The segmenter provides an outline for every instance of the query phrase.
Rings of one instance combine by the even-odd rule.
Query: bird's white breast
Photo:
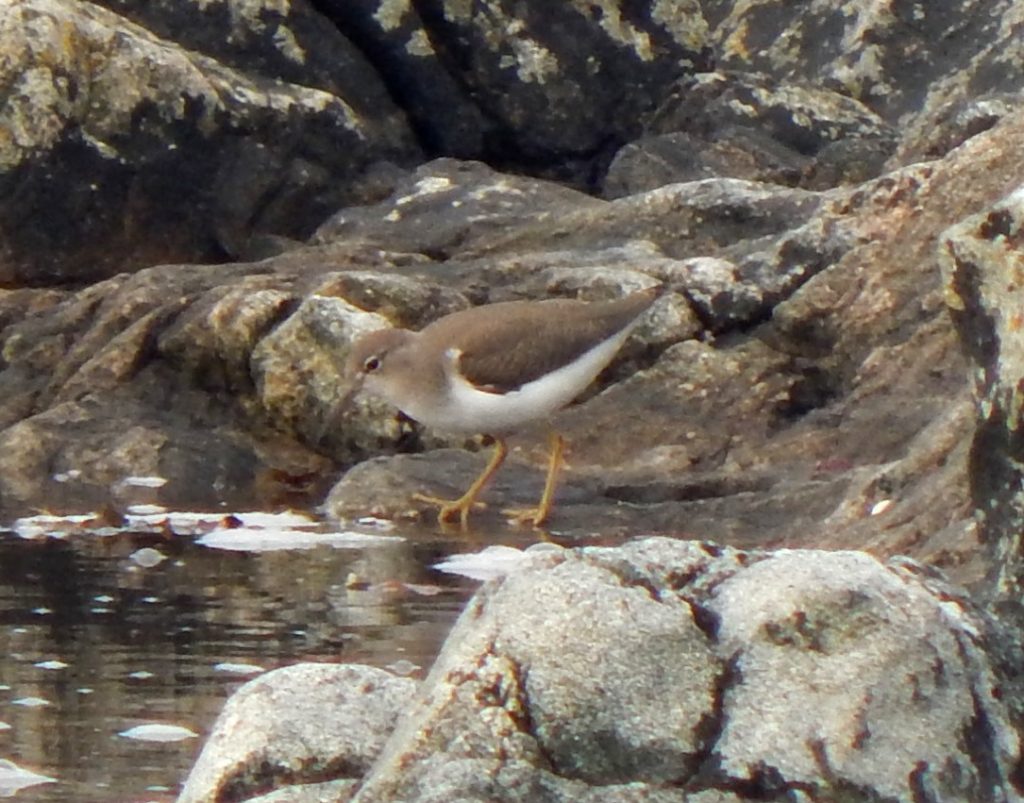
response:
[[[627,328],[594,347],[569,364],[508,393],[495,393],[482,390],[468,382],[457,370],[459,352],[453,348],[446,352],[446,372],[451,380],[447,403],[430,410],[419,410],[420,416],[408,410],[410,415],[431,427],[453,432],[500,434],[517,429],[532,421],[544,418],[572,401],[612,359],[633,328]]]

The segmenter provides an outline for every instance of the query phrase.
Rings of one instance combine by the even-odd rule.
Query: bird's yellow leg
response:
[[[516,509],[503,511],[514,523],[522,525],[528,524],[534,527],[539,527],[546,521],[553,507],[555,491],[560,473],[564,465],[564,440],[559,433],[552,431],[550,437],[550,452],[548,469],[543,493],[537,507],[532,509]]]
[[[469,512],[474,506],[481,504],[476,502],[476,498],[498,470],[506,458],[508,451],[505,441],[501,438],[495,438],[495,447],[490,460],[485,468],[464,494],[460,498],[451,501],[416,493],[414,499],[439,505],[438,521],[443,524],[458,516],[463,528],[467,527]]]

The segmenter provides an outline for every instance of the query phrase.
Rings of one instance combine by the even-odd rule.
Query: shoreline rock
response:
[[[1021,748],[1005,693],[1009,679],[987,653],[997,632],[982,612],[926,568],[904,559],[883,563],[863,552],[802,550],[747,552],[705,543],[649,537],[614,548],[547,549],[481,589],[461,614],[432,670],[406,705],[382,749],[376,737],[360,754],[375,757],[353,788],[332,799],[358,801],[516,801],[729,799],[783,800],[797,789],[809,799],[947,799],[1008,801],[1022,799],[1014,781]],[[238,706],[256,693],[246,688],[228,705],[180,801],[218,799],[237,775],[208,768],[235,765],[250,748],[232,745]],[[272,704],[253,711],[250,728],[275,714]],[[345,712],[361,723],[367,717],[356,698]],[[300,800],[301,787],[277,791],[278,799]],[[263,749],[283,749],[271,732]],[[247,799],[244,789],[234,786],[231,799]],[[338,672],[370,672],[368,668],[338,667]],[[298,783],[329,780],[314,773]],[[376,690],[361,705],[374,708]]]

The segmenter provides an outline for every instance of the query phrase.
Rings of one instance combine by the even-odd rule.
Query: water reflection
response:
[[[205,736],[227,696],[247,679],[245,664],[269,669],[302,661],[356,661],[380,666],[429,667],[452,622],[476,584],[436,572],[429,567],[454,552],[481,547],[458,536],[411,532],[387,542],[359,549],[320,547],[305,550],[252,553],[203,548],[192,538],[125,533],[28,540],[0,532],[0,723],[0,758],[58,781],[19,791],[16,799],[46,801],[173,800],[202,740],[152,741],[121,735],[139,726],[171,725]],[[501,542],[522,547],[536,539],[530,534],[507,533]],[[166,558],[155,563],[132,556],[142,547],[158,551]]]

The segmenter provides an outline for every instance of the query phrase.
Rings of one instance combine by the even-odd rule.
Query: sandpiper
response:
[[[660,295],[660,287],[652,287],[609,302],[587,302],[565,299],[495,303],[468,309],[445,316],[417,332],[394,327],[369,333],[355,341],[346,362],[346,374],[354,381],[347,398],[362,388],[390,403],[411,418],[434,429],[456,434],[485,434],[494,438],[495,449],[487,466],[461,497],[452,501],[417,495],[419,499],[439,504],[438,520],[442,523],[458,518],[464,528],[479,494],[504,462],[508,451],[505,437],[528,423],[545,418],[572,401],[609,364],[643,314]],[[518,523],[539,526],[547,520],[552,509],[557,478],[562,466],[564,439],[552,429],[549,462],[544,490],[537,508],[508,512]]]

